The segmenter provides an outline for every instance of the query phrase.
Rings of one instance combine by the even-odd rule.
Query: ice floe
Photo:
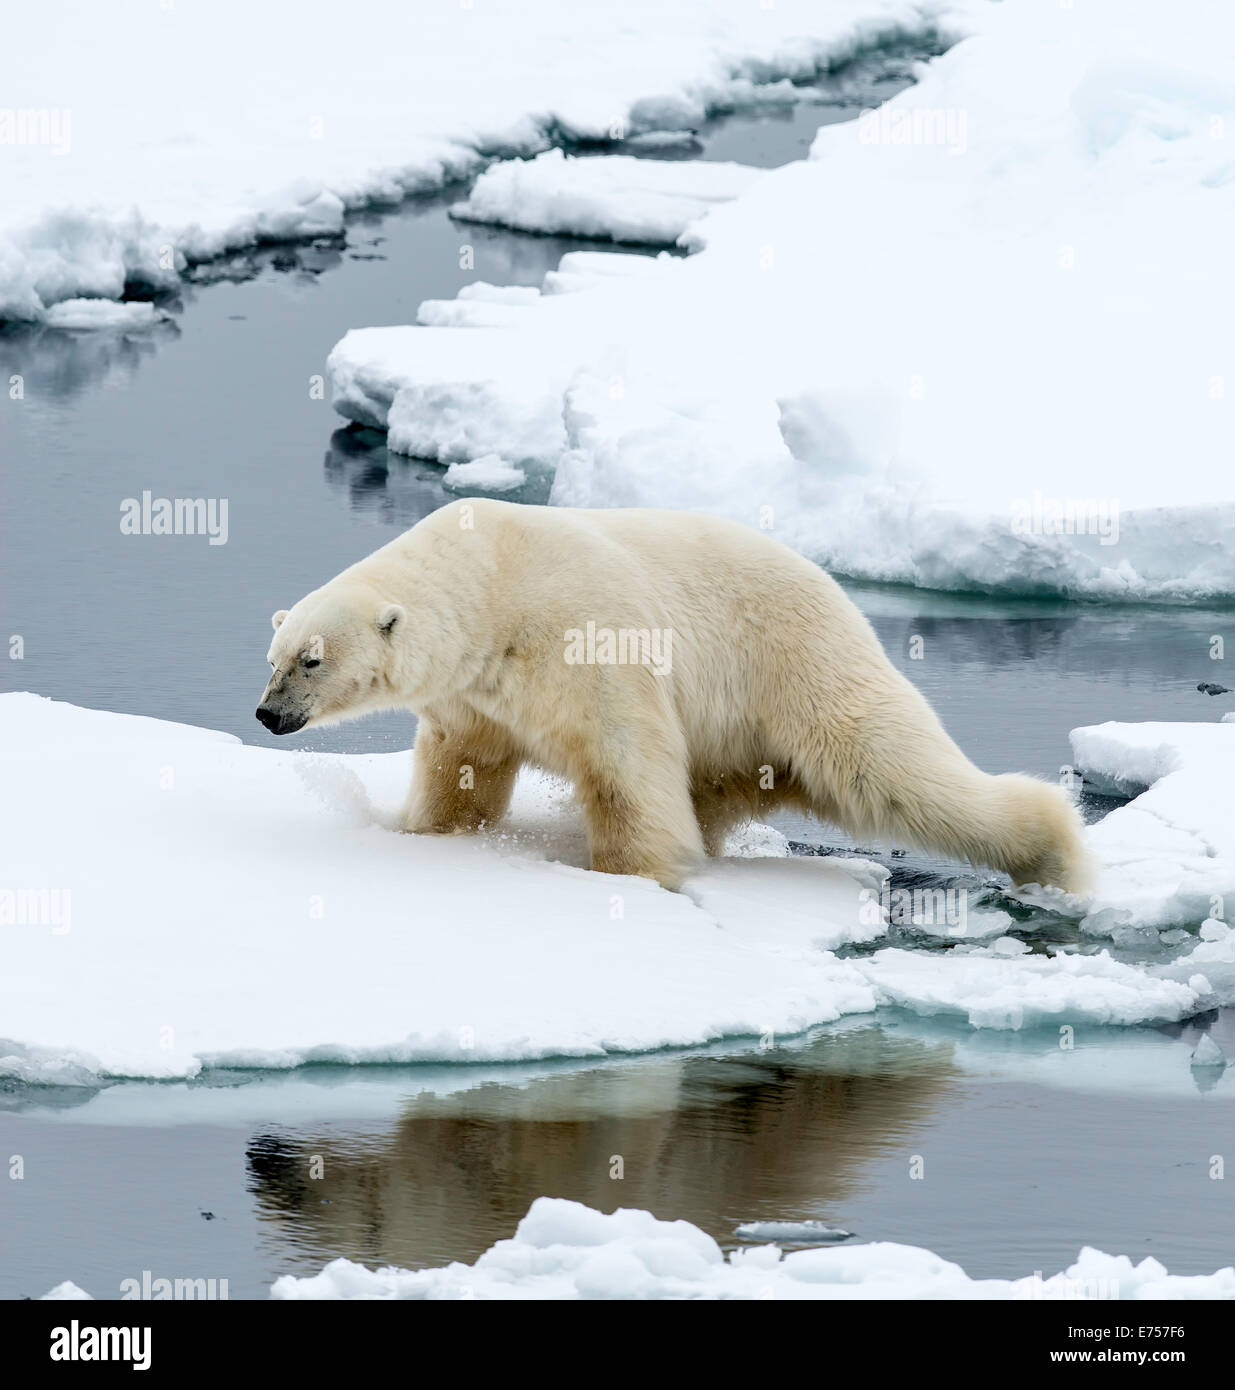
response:
[[[1142,968],[1116,961],[1105,951],[1090,955],[1028,953],[1021,942],[1014,942],[1015,954],[1002,952],[995,947],[950,952],[943,956],[888,948],[857,964],[875,988],[881,1004],[898,1006],[923,1015],[960,1013],[976,1028],[1018,1029],[1050,1025],[1074,1025],[1079,1021],[1124,1025],[1183,1018],[1197,1011],[1210,992],[1207,979],[1195,969],[1183,980],[1157,978]]]
[[[908,0],[781,0],[770,10],[739,0],[669,0],[657,6],[651,31],[620,5],[580,7],[565,0],[532,0],[483,10],[456,4],[428,11],[392,0],[354,0],[347,13],[348,31],[370,37],[363,63],[341,64],[338,9],[322,0],[218,1],[207,8],[163,5],[153,19],[145,0],[68,0],[55,6],[26,5],[10,17],[0,55],[0,156],[4,193],[0,219],[0,318],[38,319],[57,301],[80,296],[119,298],[128,282],[173,289],[187,264],[264,241],[340,232],[346,210],[384,205],[476,175],[493,156],[532,155],[557,143],[591,140],[617,144],[626,136],[693,129],[715,112],[758,102],[771,84],[782,99],[796,95],[784,79],[803,82],[857,54],[939,31],[934,11]],[[234,56],[239,33],[249,51],[268,56],[259,93]],[[49,53],[56,54],[54,85],[41,75]]]
[[[1119,931],[1160,930],[1194,923],[1210,916],[1224,922],[1235,899],[1235,723],[1113,723],[1072,730],[1073,763],[1098,790],[1124,795],[1139,792],[1129,803],[1116,808],[1086,832],[1089,844],[1099,864],[1099,876],[1082,929],[1094,935],[1115,936]]]
[[[148,329],[168,320],[169,316],[149,302],[119,302],[108,300],[79,298],[61,301],[48,310],[44,321],[52,328],[79,330],[137,330]]]
[[[716,204],[729,201],[749,189],[762,171],[731,163],[695,161],[664,162],[619,155],[602,158],[573,158],[553,149],[528,160],[507,161],[493,165],[479,176],[467,198],[450,209],[456,218],[545,233],[558,233],[618,242],[673,246],[694,221]]]
[[[443,486],[454,490],[473,489],[488,492],[503,492],[512,490],[522,485],[526,480],[525,470],[506,463],[498,454],[489,454],[468,462],[457,462],[450,465],[442,479]]]
[[[187,1077],[209,1064],[286,1068],[307,1062],[485,1061],[637,1051],[734,1035],[786,1034],[875,1005],[864,976],[814,943],[859,915],[859,895],[884,875],[878,866],[842,861],[812,862],[816,915],[812,931],[793,913],[782,923],[735,908],[731,923],[648,881],[587,872],[581,825],[566,790],[542,778],[522,778],[508,828],[485,839],[402,836],[386,829],[406,791],[409,757],[310,755],[249,747],[228,735],[153,720],[88,711],[26,695],[0,696],[0,737],[7,776],[0,840],[4,847],[5,970],[0,981],[0,1074],[21,1080],[84,1085],[104,1076]]]
[[[226,734],[13,694],[0,697],[0,747],[8,774],[0,824],[5,866],[0,891],[7,964],[0,982],[0,1075],[23,1081],[90,1087],[105,1077],[188,1078],[209,1067],[287,1068],[306,1063],[489,1062],[615,1054],[743,1037],[789,1037],[822,1023],[886,1008],[993,1029],[1183,1021],[1235,988],[1235,935],[1214,918],[1174,961],[1145,965],[1116,959],[1107,951],[1031,951],[1016,936],[928,951],[879,946],[887,931],[885,867],[845,856],[787,858],[785,838],[767,827],[748,827],[673,894],[646,880],[590,873],[581,819],[565,786],[525,773],[507,823],[480,837],[407,837],[391,831],[411,771],[408,755],[325,755],[253,748]]]
[[[808,158],[769,172],[692,223],[681,239],[696,255],[639,260],[627,276],[563,274],[517,304],[435,306],[423,325],[351,332],[330,357],[336,405],[346,417],[389,427],[392,449],[450,461],[489,451],[554,470],[551,501],[563,505],[704,507],[764,527],[834,571],[936,588],[1172,601],[1235,595],[1235,493],[1228,464],[1235,439],[1223,324],[1235,315],[1235,289],[1222,269],[1235,234],[1234,167],[1220,131],[1235,124],[1235,86],[1221,61],[1232,35],[1230,15],[1196,2],[1168,15],[1147,0],[1060,8],[1015,0],[964,11],[973,35],[923,67],[917,84],[859,120],[821,128]],[[520,225],[583,228],[572,206],[601,175],[589,161],[554,158]],[[527,179],[535,162],[485,174],[495,191]],[[694,166],[677,163],[656,176],[689,184]]]

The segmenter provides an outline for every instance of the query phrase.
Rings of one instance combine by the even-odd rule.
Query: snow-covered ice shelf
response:
[[[646,15],[623,4],[581,6],[566,0],[428,6],[395,0],[351,0],[341,35],[339,9],[325,0],[217,0],[209,6],[151,5],[145,0],[44,0],[7,15],[0,65],[0,318],[41,319],[48,306],[73,296],[119,298],[127,281],[171,289],[185,264],[264,241],[340,232],[346,210],[384,205],[473,176],[494,156],[532,155],[561,142],[695,128],[711,114],[758,102],[764,84],[810,81],[831,64],[895,42],[936,35],[934,8],[903,0],[781,0],[769,9],[741,0],[665,0]],[[259,73],[235,58],[238,35],[249,53],[270,55]]]
[[[826,1022],[888,1006],[997,1029],[1180,1020],[1235,994],[1235,938],[1215,919],[1174,963],[1140,966],[1097,953],[1032,953],[1012,936],[940,952],[876,947],[888,929],[877,903],[888,871],[868,860],[785,857],[784,839],[765,829],[739,836],[728,859],[707,862],[676,895],[648,881],[587,872],[581,821],[565,789],[539,776],[522,778],[508,826],[480,838],[403,837],[389,829],[410,773],[407,755],[324,755],[252,748],[224,734],[143,718],[85,710],[30,695],[0,696],[0,745],[7,790],[0,809],[7,967],[0,978],[0,1075],[21,1080],[88,1085],[103,1077],[191,1078],[207,1066],[291,1067],[305,1062],[484,1062],[631,1052],[767,1033],[785,1037]]]
[[[1095,934],[1167,929],[1208,917],[1225,918],[1235,901],[1235,722],[1108,724],[1078,728],[1070,734],[1075,765],[1101,789],[1135,797],[1086,831],[1101,870],[1084,927]]]
[[[7,779],[0,824],[8,888],[47,891],[45,919],[5,925],[6,957],[0,992],[0,1075],[69,1084],[108,1075],[172,1078],[196,1075],[204,1062],[281,1067],[307,1062],[483,1061],[635,1051],[769,1029],[786,1034],[875,1004],[863,976],[813,943],[875,935],[881,927],[860,922],[859,892],[880,883],[884,870],[857,862],[790,866],[813,870],[816,912],[775,923],[740,910],[720,929],[724,885],[711,912],[646,880],[598,875],[570,865],[586,861],[580,822],[553,783],[524,778],[508,832],[485,840],[402,836],[383,828],[406,793],[409,756],[308,755],[248,747],[228,735],[147,719],[84,710],[26,695],[0,696],[0,740]]]
[[[1235,236],[1235,167],[1226,133],[1235,128],[1235,89],[1223,60],[1235,33],[1229,13],[1200,2],[1166,11],[1147,0],[1059,8],[1012,0],[965,9],[972,35],[924,67],[917,84],[856,121],[821,128],[807,159],[767,172],[693,221],[679,240],[697,254],[637,261],[626,273],[565,263],[543,290],[500,305],[485,298],[424,306],[418,326],[352,331],[330,356],[336,406],[346,417],[388,427],[393,450],[450,462],[488,451],[553,472],[556,505],[705,507],[765,527],[833,571],[929,587],[1060,594],[1103,600],[1187,600],[1235,595],[1235,398],[1225,324],[1235,317],[1235,287],[1224,267]],[[604,173],[558,157],[491,169],[480,186],[507,192],[542,164],[548,172],[524,198],[494,198],[525,227],[582,229],[627,235],[626,210],[589,196]],[[655,176],[688,185],[693,165],[669,165]]]

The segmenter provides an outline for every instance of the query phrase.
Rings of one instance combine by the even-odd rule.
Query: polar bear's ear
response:
[[[401,605],[391,603],[383,607],[377,615],[376,626],[383,635],[389,636],[398,624],[406,618],[406,611]]]
[[[277,630],[281,625],[288,615],[289,610],[279,610],[273,614],[271,620],[273,629]]]

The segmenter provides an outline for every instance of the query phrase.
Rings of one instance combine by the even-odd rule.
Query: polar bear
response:
[[[806,810],[859,838],[911,845],[1002,870],[1017,884],[1036,882],[1082,892],[1089,876],[1078,814],[1062,789],[1020,774],[984,774],[955,746],[922,694],[891,665],[869,623],[830,576],[766,534],[723,519],[676,511],[567,509],[472,499],[445,506],[273,618],[271,676],[256,716],[272,733],[286,734],[379,710],[409,708],[420,716],[403,827],[412,833],[460,833],[496,822],[507,809],[519,766],[530,762],[572,781],[586,818],[592,868],[608,873],[643,875],[677,888],[702,854],[718,852],[733,825],[785,805]]]

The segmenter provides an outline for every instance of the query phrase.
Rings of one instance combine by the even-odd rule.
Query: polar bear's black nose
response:
[[[271,732],[278,733],[281,722],[281,717],[277,712],[262,704],[256,711],[256,718]]]

